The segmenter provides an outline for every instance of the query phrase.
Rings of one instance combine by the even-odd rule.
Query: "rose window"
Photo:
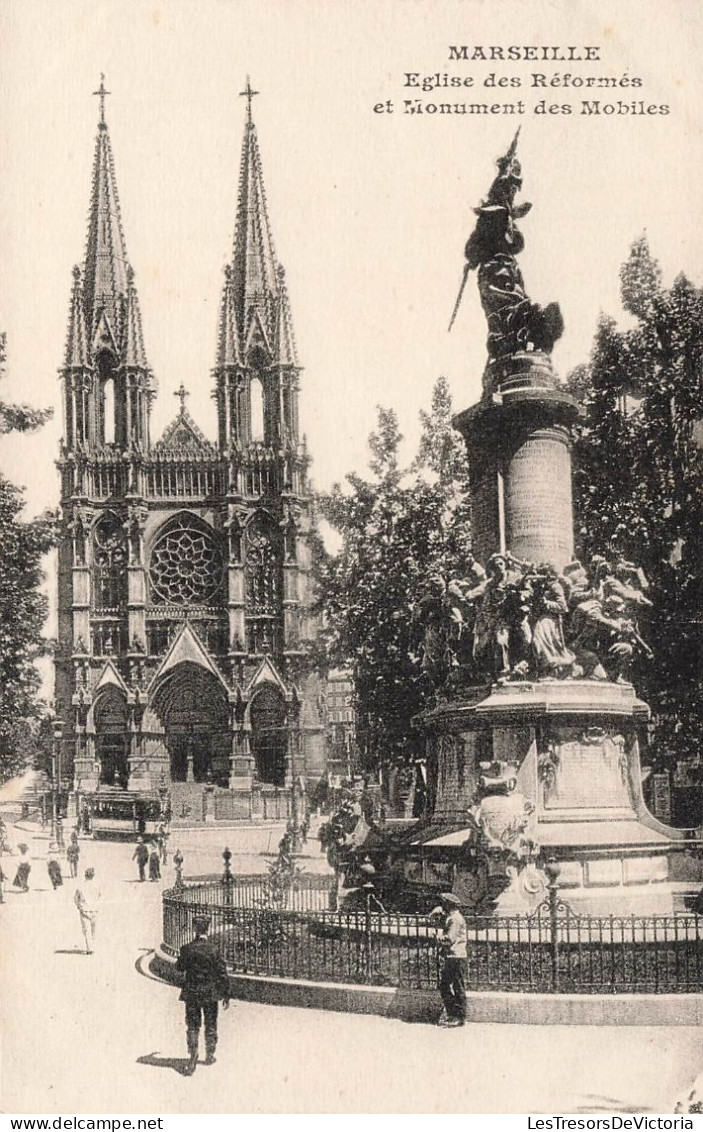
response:
[[[222,583],[224,564],[221,552],[214,537],[209,530],[183,522],[172,527],[158,539],[151,556],[150,573],[151,587],[156,596],[166,603],[180,605],[205,603],[213,597]]]

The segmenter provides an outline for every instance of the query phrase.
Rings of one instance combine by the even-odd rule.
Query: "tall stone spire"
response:
[[[83,272],[74,282],[66,354],[66,366],[80,357],[84,371],[83,388],[88,390],[82,432],[67,436],[65,441],[91,446],[115,443],[123,449],[132,446],[147,447],[149,405],[155,391],[155,383],[145,355],[138,297],[134,282],[134,274],[128,260],[120,210],[112,151],[105,113],[106,91],[102,74],[100,86],[94,93],[101,99],[92,176],[87,236]],[[108,404],[106,394],[107,383],[112,383],[112,395]],[[81,414],[68,412],[67,417],[78,423]],[[77,309],[77,303],[82,306],[82,318]]]
[[[100,97],[100,116],[95,147],[86,249],[84,267],[84,291],[89,332],[94,336],[103,315],[114,339],[118,342],[122,315],[122,304],[127,291],[128,260],[122,225],[111,144],[104,109],[104,76],[101,76],[101,86],[97,93]]]
[[[297,407],[298,365],[288,297],[283,270],[277,260],[270,226],[257,132],[252,115],[252,99],[258,92],[253,90],[248,78],[242,94],[247,100],[232,258],[227,268],[219,321],[215,397],[218,402],[220,442],[225,447],[231,442],[246,445],[252,438],[252,397],[260,387],[263,393],[266,443],[296,445],[298,440]]]
[[[253,121],[251,103],[254,95],[247,77],[247,85],[241,95],[247,98],[247,114],[242,149],[237,212],[232,263],[233,294],[237,320],[246,345],[252,337],[252,326],[259,322],[268,344],[272,348],[277,292],[276,256],[270,228],[256,128]]]

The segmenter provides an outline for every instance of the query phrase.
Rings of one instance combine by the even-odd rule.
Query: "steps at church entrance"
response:
[[[171,823],[174,828],[182,828],[203,824],[242,822],[285,822],[291,817],[291,805],[290,790],[258,785],[251,791],[230,789],[192,782],[176,782],[171,785],[171,804],[172,814]]]

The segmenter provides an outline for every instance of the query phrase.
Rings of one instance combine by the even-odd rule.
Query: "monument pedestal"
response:
[[[663,825],[646,810],[641,788],[638,729],[649,717],[648,706],[638,699],[631,685],[597,681],[544,681],[508,683],[469,690],[465,698],[441,705],[421,718],[427,733],[428,760],[435,770],[437,787],[432,819],[415,838],[418,856],[431,858],[439,852],[455,865],[454,891],[481,896],[481,886],[492,880],[496,913],[529,912],[534,901],[535,872],[532,865],[521,882],[524,864],[532,858],[530,841],[539,849],[538,867],[553,857],[559,864],[561,893],[575,911],[620,915],[673,911],[674,891],[669,883],[669,856],[684,834]],[[494,798],[492,810],[477,815],[475,800],[483,763],[514,767],[517,805]],[[481,832],[490,834],[496,844],[488,854],[481,851]],[[495,893],[501,868],[506,892]]]

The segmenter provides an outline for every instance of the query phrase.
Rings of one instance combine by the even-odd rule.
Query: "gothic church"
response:
[[[64,773],[72,767],[75,792],[93,803],[113,796],[149,800],[169,792],[174,818],[197,821],[287,817],[291,810],[291,791],[311,787],[325,772],[323,681],[306,658],[317,631],[310,572],[314,533],[305,448],[299,439],[298,405],[299,373],[284,273],[276,258],[269,223],[249,82],[233,251],[222,290],[213,391],[217,412],[217,443],[208,441],[189,414],[182,385],[179,413],[157,441],[150,437],[150,413],[158,389],[147,359],[134,273],[127,257],[102,82],[84,266],[74,268],[67,342],[62,376],[64,433],[60,457],[62,533],[59,551],[59,641],[55,664],[57,713],[64,722]]]

